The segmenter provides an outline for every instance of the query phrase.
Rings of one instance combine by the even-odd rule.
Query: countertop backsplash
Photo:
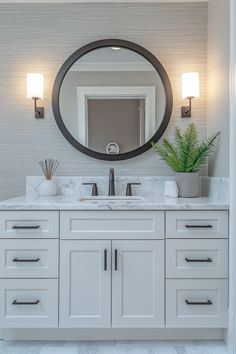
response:
[[[164,194],[164,184],[166,181],[175,180],[174,176],[163,177],[149,176],[151,177],[135,176],[115,176],[115,185],[116,195],[125,195],[126,187],[127,183],[137,182],[142,184],[132,187],[133,195],[141,196],[147,199],[154,199],[163,198]],[[108,176],[92,176],[74,177],[55,176],[53,179],[57,185],[57,195],[70,195],[87,196],[91,195],[91,186],[83,185],[84,182],[97,182],[98,190],[99,195],[108,195]],[[228,201],[229,197],[229,178],[213,177],[201,177],[201,196],[203,197],[207,196],[215,200],[224,200]],[[39,186],[45,177],[39,176],[26,176],[26,199],[33,199],[39,197]]]

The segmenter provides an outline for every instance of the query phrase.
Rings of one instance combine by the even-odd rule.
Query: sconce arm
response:
[[[37,107],[37,100],[40,98],[38,97],[32,97],[33,101],[34,99],[34,104],[35,118],[38,119],[43,119],[44,117],[44,107]]]
[[[194,97],[195,96],[190,96],[186,98],[189,100],[189,106],[182,106],[181,109],[181,114],[182,118],[189,118],[191,117],[192,105],[192,100]]]

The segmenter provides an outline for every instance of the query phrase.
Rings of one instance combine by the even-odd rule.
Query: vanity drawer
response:
[[[58,238],[59,230],[59,212],[55,211],[0,211],[0,238]]]
[[[164,212],[140,211],[62,211],[60,214],[60,234],[61,238],[70,239],[86,239],[88,238],[95,239],[164,239]]]
[[[187,240],[185,239],[175,240],[168,239],[166,242],[166,277],[169,278],[228,278],[228,240],[224,239],[218,239],[212,240],[208,239],[204,240],[194,239]]]
[[[223,279],[196,279],[192,280],[188,279],[177,280],[169,279],[166,282],[166,326],[169,328],[196,328],[200,327],[205,328],[223,328],[227,327],[228,299],[228,281]]]
[[[55,279],[45,280],[47,279],[29,279],[25,280],[21,279],[13,279],[11,280],[0,280],[0,327],[7,328],[37,328],[58,327],[58,281]]]
[[[0,242],[0,278],[58,278],[58,240],[37,240],[39,239],[31,240],[24,239],[20,240],[8,240],[2,239]]]
[[[166,214],[166,237],[169,238],[228,238],[228,211],[167,211]]]

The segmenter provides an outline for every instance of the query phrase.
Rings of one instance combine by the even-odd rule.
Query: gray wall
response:
[[[211,135],[217,131],[221,132],[219,143],[215,152],[209,160],[209,176],[229,176],[229,101],[229,31],[230,23],[229,0],[209,0],[208,43],[208,111],[207,126],[208,134]]]
[[[152,150],[139,157],[130,160],[113,163],[98,161],[88,157],[75,150],[63,137],[56,125],[51,108],[51,92],[56,73],[62,64],[71,53],[88,42],[104,38],[119,38],[133,41],[147,48],[159,58],[170,76],[174,94],[174,106],[171,122],[165,135],[172,138],[175,126],[185,127],[190,120],[180,118],[180,107],[184,102],[181,98],[181,73],[188,71],[196,71],[200,72],[201,88],[201,98],[193,102],[193,120],[198,126],[202,136],[206,136],[206,104],[207,36],[207,4],[203,3],[107,4],[60,4],[30,5],[0,4],[0,11],[0,101],[0,199],[24,193],[25,175],[38,175],[40,172],[37,161],[47,157],[53,157],[59,159],[61,163],[58,173],[62,175],[104,175],[112,164],[116,168],[116,174],[143,175],[167,175],[172,173]],[[46,112],[46,120],[35,120],[33,116],[33,102],[26,99],[26,76],[27,72],[39,72],[45,75],[45,98],[43,102]]]

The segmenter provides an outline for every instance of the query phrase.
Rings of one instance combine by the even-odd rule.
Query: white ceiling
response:
[[[8,3],[6,4],[13,3],[100,3],[98,2],[105,3],[154,3],[158,3],[179,2],[177,3],[184,2],[208,2],[208,0],[0,0],[0,3]]]

